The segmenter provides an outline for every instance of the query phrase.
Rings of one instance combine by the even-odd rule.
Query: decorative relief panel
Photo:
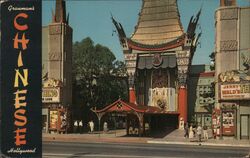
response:
[[[180,51],[176,54],[177,58],[182,58],[186,57],[189,58],[190,56],[190,52],[188,51]]]
[[[220,50],[224,51],[229,50],[237,50],[238,42],[235,40],[230,40],[228,41],[221,41],[220,44]]]
[[[49,34],[61,34],[62,30],[61,29],[61,25],[52,25],[50,26],[49,27]]]
[[[178,81],[180,86],[185,86],[186,84],[187,79],[188,75],[188,71],[190,63],[190,51],[180,51],[178,52],[177,53],[177,57],[178,73]]]
[[[61,39],[59,35],[51,35],[49,36],[51,43],[52,41],[54,45],[54,43],[56,44],[60,44],[59,43],[55,43],[55,42],[60,42],[60,38]]]
[[[129,67],[136,67],[136,61],[126,61],[126,65],[127,69]]]
[[[227,9],[221,10],[221,14],[220,19],[223,20],[238,19],[238,10],[234,8],[232,9]]]
[[[61,53],[55,52],[50,52],[49,55],[49,60],[61,60]]]
[[[137,54],[133,54],[129,53],[131,54],[124,54],[125,60],[137,60]]]
[[[180,65],[188,65],[189,63],[189,58],[180,58],[178,59],[177,60],[177,64]]]
[[[178,73],[182,74],[183,73],[187,73],[188,71],[188,66],[178,66]]]

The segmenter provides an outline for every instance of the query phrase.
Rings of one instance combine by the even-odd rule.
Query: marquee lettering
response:
[[[24,31],[28,29],[28,25],[27,24],[23,25],[18,24],[17,21],[18,18],[23,18],[27,19],[28,17],[28,15],[24,13],[21,13],[17,15],[14,20],[14,25],[16,29],[20,31]]]
[[[27,131],[26,127],[25,127],[28,122],[28,120],[26,114],[26,105],[27,107],[26,96],[28,92],[29,91],[25,88],[29,85],[28,79],[29,77],[29,73],[28,68],[25,68],[25,64],[23,63],[22,52],[28,48],[27,44],[29,43],[29,39],[26,38],[25,33],[18,32],[17,32],[14,39],[13,48],[18,50],[17,69],[14,70],[15,72],[14,88],[16,88],[15,92],[14,93],[14,102],[15,100],[14,108],[15,106],[14,118],[15,132],[14,130],[15,136],[15,142],[16,146],[19,146],[24,145],[27,143],[26,138],[26,131]],[[19,24],[17,20],[18,19],[22,18],[27,19],[28,15],[24,13],[19,13],[14,19],[14,28],[18,31],[25,31],[29,28],[27,24]],[[19,38],[19,33],[23,36],[20,40]]]
[[[20,133],[26,133],[26,128],[21,129],[17,128],[16,132],[15,130],[16,135],[15,140],[16,138],[16,143],[15,141],[16,146],[18,146],[26,144],[25,136],[26,137],[24,134],[20,135],[22,134]]]
[[[27,90],[18,90],[14,93],[15,95],[15,108],[17,109],[21,107],[24,107],[28,104],[24,101],[26,100],[26,96],[25,95],[27,94]],[[19,95],[24,94],[21,96]],[[22,101],[24,102],[21,102]]]
[[[22,49],[25,50],[27,49],[27,44],[29,43],[29,39],[26,39],[25,33],[22,34],[22,39],[18,39],[19,35],[19,33],[17,33],[14,39],[14,47],[15,49],[19,49],[18,44],[19,43],[23,44],[22,45]]]

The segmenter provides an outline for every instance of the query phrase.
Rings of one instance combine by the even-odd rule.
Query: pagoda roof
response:
[[[135,30],[130,39],[131,40],[137,43],[139,43],[143,45],[159,45],[163,44],[168,43],[177,39],[184,35],[184,33],[182,25],[180,21],[180,17],[177,5],[177,0],[143,0],[142,7],[139,15],[139,19],[136,28],[135,26]]]
[[[96,110],[98,109],[93,109],[91,110],[97,113],[115,112],[135,112],[139,113],[156,114],[173,114],[175,115],[180,113],[176,112],[168,112],[157,107],[149,106],[139,105],[131,103],[128,103],[120,99],[119,99],[107,106],[102,109]]]

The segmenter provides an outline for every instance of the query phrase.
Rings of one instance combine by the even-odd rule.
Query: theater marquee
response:
[[[244,83],[239,83],[237,84],[224,84],[220,85],[220,99],[223,100],[243,100],[250,99],[250,85],[246,83],[242,84]]]
[[[45,103],[59,103],[60,101],[60,95],[61,97],[60,92],[60,88],[58,87],[56,88],[43,88],[42,93],[42,102]]]

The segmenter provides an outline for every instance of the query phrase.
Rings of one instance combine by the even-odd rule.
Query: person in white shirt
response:
[[[94,122],[91,120],[89,123],[90,129],[91,134],[94,130]]]
[[[108,125],[106,121],[105,120],[103,127],[104,132],[108,132]]]
[[[190,125],[189,132],[189,137],[190,139],[194,138],[194,134],[193,127],[194,126]]]
[[[73,128],[75,134],[76,132],[77,134],[78,127],[78,123],[76,119],[74,122],[74,130]]]
[[[206,139],[207,141],[208,137],[208,129],[206,125],[204,125],[203,129],[203,133],[204,139]]]
[[[79,133],[81,134],[83,130],[83,124],[81,119],[79,122]]]
[[[201,125],[198,125],[197,129],[198,141],[201,142],[202,129]]]

